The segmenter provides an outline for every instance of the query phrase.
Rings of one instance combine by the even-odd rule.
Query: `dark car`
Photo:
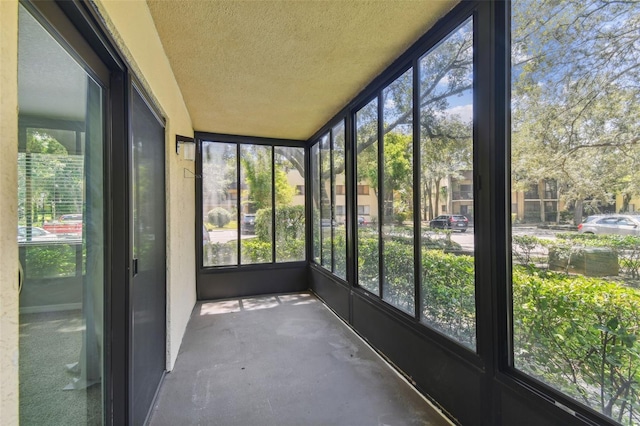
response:
[[[611,215],[597,215],[589,216],[582,224],[578,225],[578,230],[580,233],[591,234],[606,234],[629,235],[640,235],[640,216],[636,215],[630,215],[615,214]]]
[[[461,232],[466,232],[468,225],[468,219],[463,215],[444,214],[446,215],[441,215],[430,221],[429,225],[431,229],[432,228],[448,229]]]
[[[255,225],[256,215],[254,214],[244,214],[241,223],[241,233],[244,234],[255,234]]]

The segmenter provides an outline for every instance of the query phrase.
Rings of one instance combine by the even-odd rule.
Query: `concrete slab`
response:
[[[276,426],[325,425],[449,425],[447,421],[372,350],[316,298],[308,293],[301,293],[198,303],[191,318],[173,371],[167,375],[158,396],[150,422],[152,426],[172,425],[272,425]]]

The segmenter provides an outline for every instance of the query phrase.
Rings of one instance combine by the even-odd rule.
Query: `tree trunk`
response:
[[[622,203],[621,210],[620,208],[620,213],[625,213],[629,211],[629,206],[631,199],[631,194],[625,193],[624,195],[623,193]]]
[[[545,192],[544,191],[544,181],[539,181],[538,184],[538,194],[540,205],[540,220],[542,223],[546,222],[545,206],[544,199]]]
[[[429,202],[428,211],[428,220],[430,220],[434,218],[433,213],[432,192],[431,183],[427,184],[425,188],[427,190],[425,191]]]
[[[435,183],[435,203],[434,201],[435,206],[435,210],[436,216],[439,215],[439,207],[440,187],[440,181],[438,178]]]
[[[582,223],[583,207],[583,200],[581,199],[575,201],[574,216],[573,220],[575,225]]]

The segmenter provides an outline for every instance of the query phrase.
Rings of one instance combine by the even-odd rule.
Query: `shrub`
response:
[[[305,215],[304,206],[283,206],[276,208],[276,259],[279,261],[292,261],[305,259]],[[258,239],[264,242],[271,242],[271,229],[272,225],[271,218],[272,210],[269,208],[259,210],[256,214],[256,235]]]
[[[565,245],[575,245],[607,248],[617,255],[619,259],[621,271],[634,279],[640,278],[640,237],[636,236],[608,235],[582,234],[576,233],[563,233],[556,236],[559,240],[563,241]]]
[[[219,243],[213,242],[205,243],[203,247],[203,262],[205,266],[231,265],[237,263],[237,241],[232,241],[225,243]]]
[[[476,333],[475,322],[475,283],[474,260],[472,256],[448,254],[437,250],[422,250],[422,318],[427,324],[471,348],[475,348]]]
[[[385,240],[383,247],[384,265],[384,283],[383,287],[384,291],[383,298],[395,306],[410,313],[414,312],[414,262],[412,261],[414,257],[413,246],[402,242],[391,240]]]
[[[246,239],[241,241],[241,250],[242,262],[243,264],[252,263],[270,263],[272,260],[272,246],[270,241],[263,241],[258,238],[253,238],[251,239]]]
[[[517,367],[531,375],[553,385],[562,391],[620,421],[629,420],[632,424],[640,420],[634,409],[640,401],[637,392],[640,381],[640,344],[637,339],[640,328],[640,293],[636,290],[604,280],[515,267],[513,272],[514,347],[516,354]]]
[[[207,213],[207,219],[210,224],[218,228],[222,228],[229,223],[231,219],[231,215],[226,209],[219,207],[215,207]]]
[[[68,276],[72,276],[76,274],[76,246],[69,244],[70,245],[49,245],[26,247],[26,273],[29,278],[50,278]]]
[[[524,235],[526,236],[512,236],[512,252],[515,262],[524,265],[528,265],[532,263],[532,255],[536,248],[540,247],[541,243],[537,237]]]

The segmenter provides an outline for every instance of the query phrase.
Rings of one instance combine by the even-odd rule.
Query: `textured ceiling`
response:
[[[458,0],[381,0],[371,1],[349,0],[336,1],[308,0],[288,1],[146,0],[181,90],[196,130],[232,134],[294,139],[307,139],[340,110],[374,78],[456,4]]]

